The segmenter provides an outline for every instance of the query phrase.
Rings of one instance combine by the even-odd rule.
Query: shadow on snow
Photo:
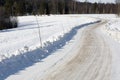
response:
[[[38,62],[43,61],[41,60],[47,57],[57,50],[62,48],[62,47],[66,45],[66,43],[70,41],[76,34],[79,29],[83,27],[87,26],[91,24],[94,24],[99,22],[101,21],[95,21],[97,22],[93,22],[89,23],[74,27],[71,31],[65,34],[56,41],[52,42],[47,42],[45,46],[46,47],[36,49],[36,50],[26,52],[26,53],[15,56],[13,56],[4,60],[1,62],[0,63],[0,80],[4,80],[5,79],[9,76],[18,72],[21,70],[23,70],[28,67],[33,65]]]

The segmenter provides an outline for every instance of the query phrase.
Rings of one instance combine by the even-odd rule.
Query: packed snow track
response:
[[[111,80],[111,52],[106,40],[104,36],[103,35],[98,33],[100,29],[101,25],[102,25],[107,22],[103,21],[103,22],[96,24],[91,27],[88,27],[83,31],[82,40],[80,40],[79,44],[82,44],[81,49],[80,47],[79,52],[77,52],[76,56],[71,59],[71,60],[64,64],[59,66],[56,66],[56,68],[53,67],[53,68],[49,70],[45,76],[41,79],[36,79],[39,80]]]

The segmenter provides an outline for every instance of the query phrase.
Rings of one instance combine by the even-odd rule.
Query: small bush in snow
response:
[[[29,47],[28,46],[24,46],[24,49],[27,53],[29,51]]]
[[[16,28],[18,26],[18,22],[16,17],[10,17],[10,15],[6,12],[4,7],[0,7],[0,30],[12,28]]]

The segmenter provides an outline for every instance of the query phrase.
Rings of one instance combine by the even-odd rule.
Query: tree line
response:
[[[95,13],[93,14],[99,13],[97,14],[102,13],[115,13],[117,12],[116,5],[117,4],[111,3],[92,3],[85,1],[87,2],[80,2],[73,0],[0,0],[0,6],[4,6],[8,14],[9,13],[11,15],[25,15],[29,14],[27,15],[32,14],[77,14],[75,13],[80,14],[86,14],[90,13],[88,14]]]
[[[40,15],[59,14],[100,14],[111,13],[116,14],[118,12],[117,5],[113,3],[93,3],[87,2],[87,0],[84,2],[79,2],[75,0],[0,0],[0,29],[2,24],[3,27],[3,21],[4,22],[5,22],[4,24],[9,23],[8,25],[12,25],[9,27],[16,27],[17,25],[17,19],[15,19],[15,16],[30,15],[36,15],[36,14]],[[10,17],[12,17],[13,22],[11,22]],[[6,28],[10,28],[8,27],[10,26],[6,27]]]

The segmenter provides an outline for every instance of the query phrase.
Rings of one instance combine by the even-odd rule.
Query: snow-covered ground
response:
[[[108,19],[108,23],[105,25],[104,26],[104,30],[105,34],[106,34],[110,37],[105,36],[108,38],[108,41],[111,47],[111,51],[113,52],[112,57],[112,63],[111,61],[112,65],[112,80],[120,80],[120,19],[118,16],[117,18],[113,17],[109,17]]]
[[[35,63],[40,61],[57,50],[61,49],[64,46],[71,40],[73,39],[77,32],[76,31],[80,28],[94,23],[99,20],[94,18],[89,17],[74,15],[66,15],[62,16],[62,15],[57,16],[50,15],[52,16],[37,16],[37,19],[40,25],[38,29],[36,18],[35,16],[28,16],[18,17],[19,25],[19,27],[17,28],[5,30],[0,31],[0,71],[0,80],[4,79],[10,75],[15,73],[21,70],[33,65]],[[39,35],[39,29],[41,33],[42,46],[41,46],[40,42]],[[61,56],[62,56],[66,54],[61,54]],[[56,58],[59,59],[63,57],[61,57],[60,58]],[[55,60],[52,62],[56,61],[58,60]],[[52,64],[53,66],[53,63]]]
[[[114,19],[110,19],[106,25],[105,29],[106,27],[106,31],[108,34],[110,36],[115,40],[118,42],[120,42],[120,18],[112,18]]]
[[[111,79],[112,78],[111,80],[120,80],[120,17],[117,16],[113,14],[111,15],[112,14],[107,14],[99,15],[95,14],[97,15],[88,15],[86,16],[90,16],[101,19],[108,21],[107,22],[104,26],[103,24],[102,31],[105,35],[110,47],[111,47],[112,55],[112,61],[111,64],[112,62],[112,66],[111,73],[112,71],[111,77],[112,75]]]
[[[41,46],[39,36],[39,29],[37,24],[36,26],[36,17],[34,16],[25,16],[23,17],[18,17],[19,24],[19,28],[12,29],[8,30],[4,30],[0,32],[0,46],[1,44],[0,51],[0,61],[1,61],[7,57],[8,58],[12,56],[15,56],[26,52],[26,48],[28,52],[36,49],[37,48]],[[39,22],[40,26],[41,35],[42,41],[43,46],[42,47],[46,46],[49,42],[52,42],[57,40],[61,37],[66,33],[68,32],[74,27],[78,25],[84,24],[86,23],[93,22],[96,20],[92,18],[90,19],[88,19],[84,17],[79,17],[57,16],[44,16],[42,17],[38,17]]]
[[[85,28],[101,20],[103,20],[107,22],[107,23],[101,26],[103,31],[99,31],[104,33],[109,44],[111,48],[112,53],[112,80],[120,80],[120,67],[119,63],[120,59],[120,26],[120,18],[113,14],[100,14],[102,15],[92,14],[88,15],[84,14],[85,15],[61,15],[41,16],[37,16],[37,20],[38,20],[40,26],[38,27],[37,23],[36,18],[35,16],[22,16],[18,17],[19,25],[19,27],[17,28],[5,30],[0,31],[0,80],[31,80],[29,79],[34,80],[39,79],[40,75],[42,75],[48,69],[57,64],[61,61],[65,61],[63,60],[69,61],[69,59],[74,57],[73,53],[77,52],[79,50],[80,44],[78,44],[83,33]],[[39,36],[39,29],[41,33],[42,46],[41,47]],[[63,62],[59,63],[62,64],[62,63]],[[32,72],[33,74],[30,73]]]

